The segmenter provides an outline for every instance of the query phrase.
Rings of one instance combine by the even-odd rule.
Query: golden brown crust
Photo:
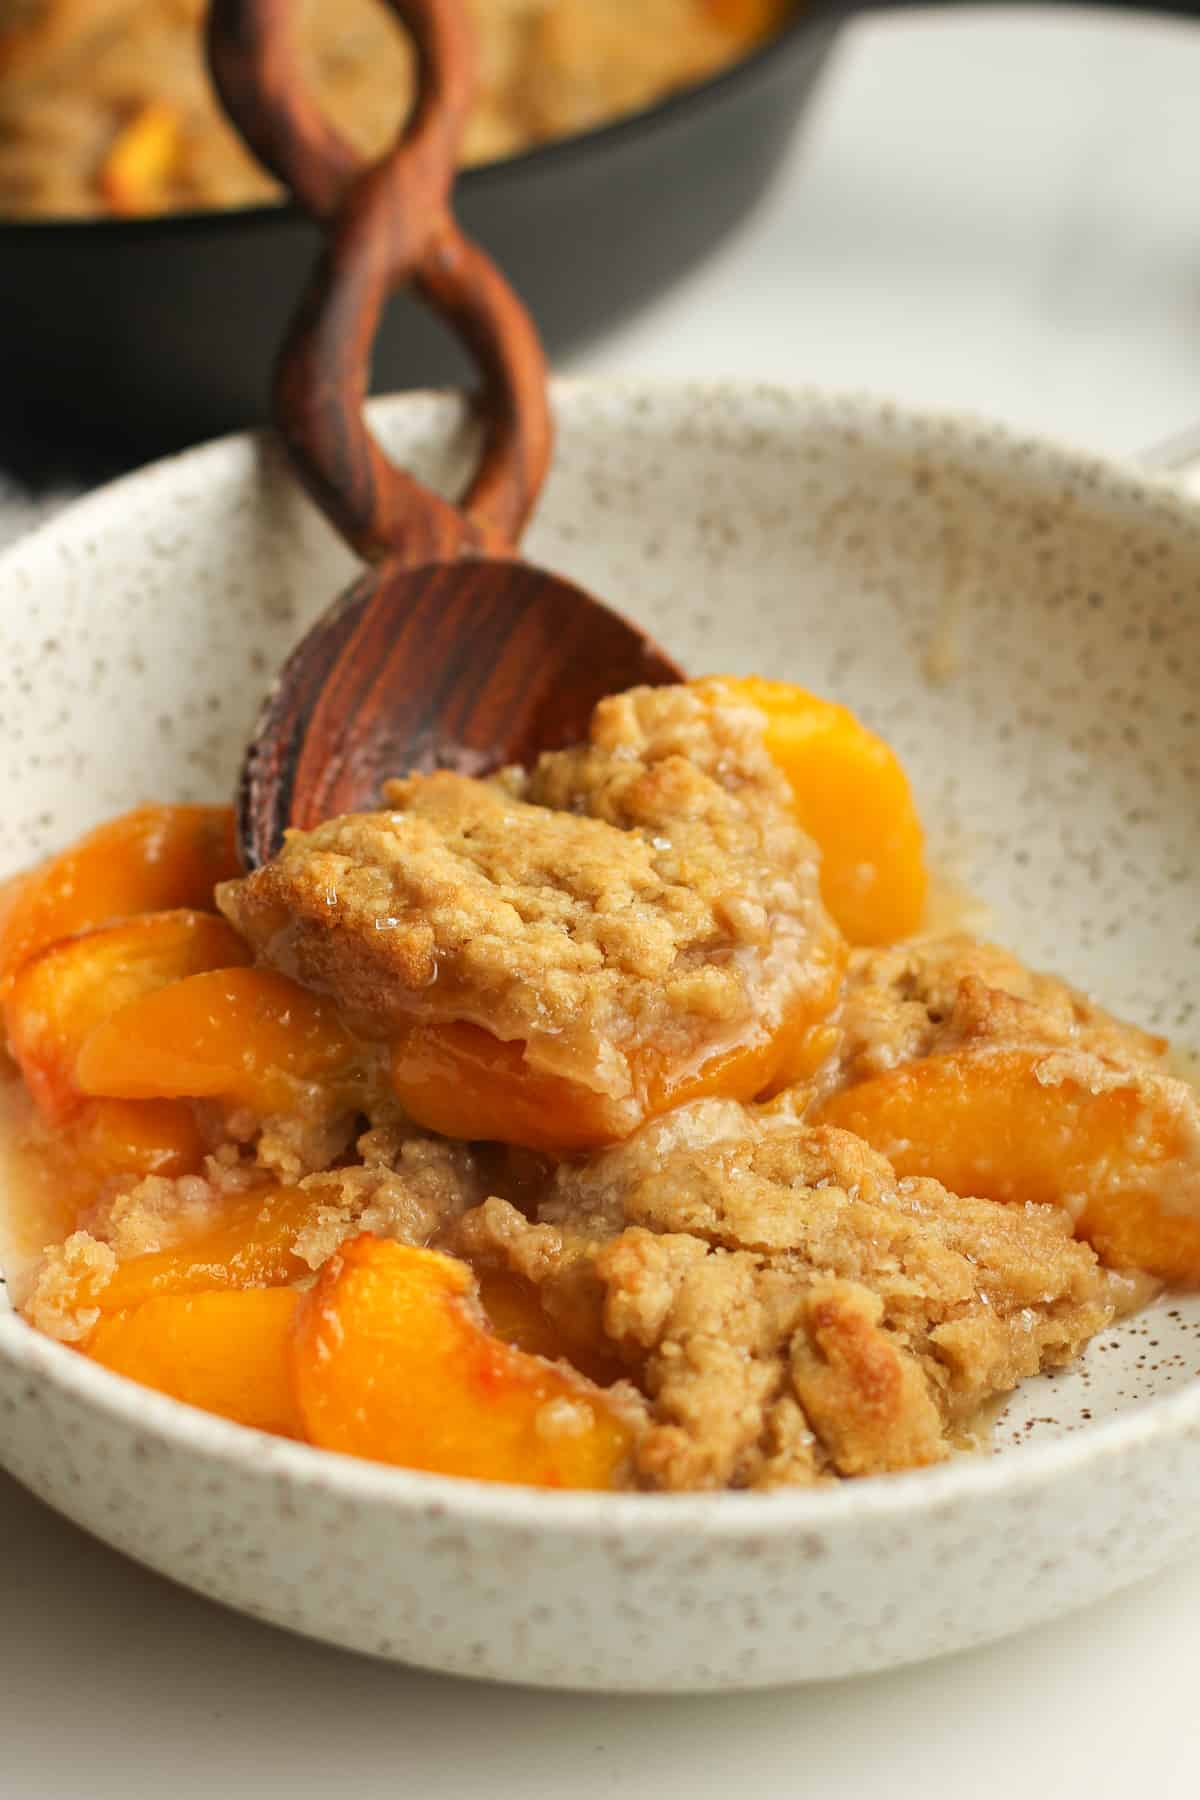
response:
[[[560,1169],[532,1221],[496,1197],[463,1218],[454,1240],[475,1259],[496,1260],[537,1285],[545,1307],[634,1368],[652,1403],[652,1422],[638,1449],[639,1478],[652,1487],[763,1486],[916,1467],[947,1455],[987,1401],[1024,1377],[1067,1360],[1116,1314],[1123,1297],[1089,1248],[1074,1241],[1066,1214],[1046,1207],[1010,1207],[954,1196],[930,1180],[899,1181],[885,1160],[848,1132],[799,1126],[768,1111],[704,1103],[657,1122],[583,1169]]]
[[[333,994],[357,1028],[383,1037],[407,1019],[469,1023],[522,1047],[529,1065],[621,1102],[635,1095],[639,1052],[681,1074],[750,1034],[770,1033],[828,977],[829,953],[838,938],[820,900],[816,850],[793,820],[786,785],[764,752],[762,715],[752,708],[715,706],[688,688],[642,690],[600,704],[587,747],[545,755],[527,781],[514,772],[494,783],[443,773],[388,784],[389,811],[338,817],[306,833],[291,833],[274,862],[218,891],[220,906],[263,958],[316,990]]]
[[[841,1478],[926,1466],[946,1454],[945,1426],[933,1391],[915,1357],[883,1326],[884,1302],[869,1288],[852,1282],[816,1281],[807,1293],[798,1330],[791,1340],[787,1368],[795,1395],[828,1459]]]

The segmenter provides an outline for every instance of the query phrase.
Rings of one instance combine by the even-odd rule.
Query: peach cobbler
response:
[[[927,933],[923,834],[905,775],[892,751],[843,708],[776,681],[717,679],[616,695],[596,708],[587,742],[482,780],[442,771],[389,782],[377,808],[291,834],[272,863],[242,874],[223,808],[152,806],[119,817],[0,891],[0,1001],[12,1070],[6,1081],[10,1176],[42,1234],[11,1285],[26,1320],[115,1372],[248,1426],[399,1466],[550,1487],[680,1490],[811,1484],[932,1464],[979,1440],[991,1406],[1025,1377],[1069,1363],[1095,1333],[1169,1283],[1200,1282],[1200,1115],[1194,1090],[1170,1075],[1164,1045],[1061,982],[970,936]]]
[[[0,0],[0,218],[128,217],[271,203],[283,198],[277,182],[250,154],[224,116],[208,78],[203,43],[208,0]],[[477,47],[477,90],[462,152],[466,164],[490,162],[638,111],[676,90],[700,83],[744,56],[783,26],[791,0],[469,0]],[[416,59],[389,8],[372,0],[293,0],[292,12],[304,77],[320,109],[353,147],[372,159],[386,152],[413,103]]]

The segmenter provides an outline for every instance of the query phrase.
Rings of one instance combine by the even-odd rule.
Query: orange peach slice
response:
[[[38,1106],[50,1120],[62,1120],[81,1105],[82,1096],[75,1084],[75,1066],[83,1043],[104,1020],[146,994],[197,973],[249,963],[251,952],[232,927],[217,915],[188,909],[147,914],[87,932],[52,946],[21,964],[3,997],[3,1020],[10,1049]]]
[[[162,209],[167,204],[170,180],[184,144],[178,111],[162,101],[156,100],[143,105],[119,131],[101,167],[99,181],[101,193],[111,212],[120,216],[137,216]]]
[[[766,747],[791,784],[797,817],[822,851],[821,889],[828,909],[852,945],[884,944],[912,934],[920,924],[928,887],[923,831],[906,775],[894,751],[846,708],[786,682],[755,678],[715,679],[698,685],[756,707],[767,717]]]
[[[559,1329],[542,1308],[534,1284],[504,1270],[482,1270],[477,1275],[478,1295],[490,1332],[503,1342],[525,1353],[553,1361],[568,1358],[568,1352]]]
[[[552,1361],[566,1361],[588,1378],[603,1387],[629,1373],[628,1368],[614,1356],[603,1356],[581,1331],[570,1332],[543,1309],[537,1288],[529,1281],[506,1270],[484,1269],[477,1271],[479,1298],[490,1330],[499,1340],[525,1353]]]
[[[415,1021],[396,1030],[391,1041],[390,1080],[405,1110],[419,1125],[448,1137],[516,1144],[535,1149],[570,1153],[610,1141],[614,1134],[606,1100],[560,1077],[530,1069],[524,1061],[524,1043],[506,1043],[471,1023],[426,1025]]]
[[[239,873],[232,810],[223,806],[146,806],[105,823],[44,864],[0,890],[0,991],[24,960],[58,940],[139,913],[186,907],[212,910],[214,885]]]
[[[772,1034],[755,1027],[743,1042],[719,1052],[684,1072],[647,1050],[633,1052],[638,1114],[633,1120],[606,1095],[527,1065],[523,1042],[503,1042],[476,1025],[414,1022],[400,1028],[392,1037],[390,1073],[393,1088],[409,1115],[428,1130],[467,1140],[501,1142],[558,1154],[569,1154],[617,1142],[638,1123],[689,1101],[713,1094],[746,1102],[806,1077],[832,1048],[832,1033],[826,1022],[836,1000],[844,966],[843,946],[832,938],[813,953],[818,977],[780,1029]]]
[[[264,1115],[288,1109],[302,1099],[305,1084],[318,1080],[351,1080],[359,1049],[341,1024],[333,1005],[273,971],[256,968],[235,968],[190,976],[134,1001],[95,1029],[85,1041],[76,1063],[76,1081],[83,1093],[121,1098],[220,1097]]]
[[[33,1260],[49,1242],[60,1242],[80,1226],[102,1196],[112,1177],[179,1176],[199,1170],[206,1147],[191,1104],[179,1101],[153,1102],[91,1101],[63,1125],[50,1127],[23,1092],[5,1125],[10,1127],[6,1149],[13,1195],[20,1195],[20,1208],[10,1209],[9,1235],[15,1261]]]
[[[292,1346],[294,1382],[307,1437],[324,1448],[401,1466],[486,1480],[556,1488],[609,1488],[615,1484],[631,1448],[631,1432],[600,1389],[560,1367],[512,1348],[488,1331],[469,1269],[453,1258],[364,1235],[343,1246],[327,1263],[314,1289],[300,1300]]]
[[[747,1102],[774,1094],[814,1073],[837,1042],[837,1029],[829,1020],[840,996],[847,958],[846,944],[840,933],[830,928],[809,949],[806,966],[810,985],[793,1003],[775,1031],[756,1030],[743,1041],[704,1060],[697,1069],[682,1073],[651,1052],[642,1052],[637,1073],[648,1119],[681,1105],[712,1096]]]
[[[750,44],[772,31],[783,15],[785,8],[784,0],[703,0],[703,8],[716,26],[732,35],[738,43]]]
[[[114,1372],[191,1405],[242,1424],[290,1438],[304,1435],[295,1403],[289,1369],[289,1342],[298,1296],[286,1288],[259,1289],[158,1296],[99,1320],[82,1352]]]
[[[106,1284],[81,1297],[80,1305],[95,1305],[105,1314],[128,1309],[156,1296],[286,1285],[311,1272],[293,1248],[297,1235],[314,1217],[318,1203],[300,1189],[280,1187],[258,1189],[226,1202],[219,1216],[198,1232],[171,1247],[122,1260]]]
[[[186,1102],[174,1100],[133,1101],[100,1099],[89,1101],[56,1134],[66,1156],[82,1177],[98,1182],[114,1174],[154,1175],[172,1177],[197,1170],[204,1156],[204,1143],[192,1106]]]
[[[1111,1265],[1142,1268],[1166,1281],[1200,1284],[1200,1113],[1191,1091],[1176,1081],[1119,1075],[1095,1059],[1065,1053],[1025,1050],[953,1051],[919,1060],[835,1094],[820,1107],[817,1118],[855,1132],[888,1157],[901,1175],[930,1175],[957,1193],[1016,1203],[1052,1203],[1066,1208],[1076,1220],[1076,1230]]]

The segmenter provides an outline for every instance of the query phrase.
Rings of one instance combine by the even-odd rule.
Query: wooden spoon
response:
[[[419,96],[409,124],[390,155],[370,166],[322,118],[306,87],[291,24],[292,0],[214,0],[209,23],[209,60],[222,103],[252,149],[326,231],[326,245],[280,354],[273,393],[276,422],[299,478],[347,542],[374,565],[324,614],[288,659],[261,712],[245,761],[239,795],[239,843],[248,869],[270,860],[287,829],[376,804],[384,777],[447,766],[477,774],[583,737],[592,708],[608,692],[681,679],[680,669],[644,632],[569,581],[516,560],[514,546],[540,491],[552,448],[544,357],[529,316],[490,260],[461,234],[449,202],[472,93],[473,47],[461,0],[389,0],[411,33],[419,66]],[[362,419],[373,335],[390,293],[408,279],[464,340],[484,372],[484,436],[478,468],[457,508],[387,461]]]

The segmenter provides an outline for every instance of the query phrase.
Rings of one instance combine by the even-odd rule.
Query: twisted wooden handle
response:
[[[254,153],[325,228],[328,241],[279,354],[274,389],[275,419],[300,477],[337,529],[365,558],[414,565],[470,553],[504,554],[514,545],[539,493],[550,458],[551,432],[543,352],[528,313],[489,258],[462,234],[451,211],[451,193],[473,90],[473,43],[461,0],[387,0],[413,37],[419,68],[418,101],[398,144],[378,163],[366,164],[326,120],[306,87],[292,24],[293,0],[213,0],[208,27],[209,59],[215,86],[230,117]],[[362,418],[375,331],[390,294],[409,280],[468,346],[484,373],[484,442],[478,467],[459,510],[387,460]]]

